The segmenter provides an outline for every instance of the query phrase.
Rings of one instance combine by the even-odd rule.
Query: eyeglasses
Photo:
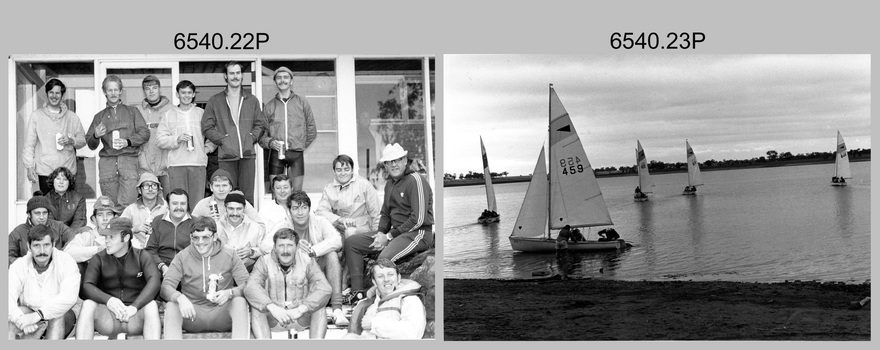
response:
[[[152,183],[145,183],[141,185],[142,190],[143,189],[158,189],[159,185],[160,184]]]
[[[383,162],[384,165],[389,166],[395,163],[398,163],[403,161],[407,158],[405,156],[394,160],[388,161]]]
[[[193,242],[197,242],[210,241],[213,239],[213,235],[211,236],[197,236],[191,235],[191,239]]]

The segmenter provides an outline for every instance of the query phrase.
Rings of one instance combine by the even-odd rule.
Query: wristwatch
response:
[[[40,321],[45,321],[45,318],[41,310],[38,310],[36,311],[37,313],[40,317]]]
[[[388,241],[391,241],[393,238],[392,234],[389,232],[390,233],[386,233],[386,237]]]

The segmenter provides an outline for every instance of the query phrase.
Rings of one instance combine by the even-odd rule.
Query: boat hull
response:
[[[500,222],[500,216],[497,216],[495,217],[480,218],[479,217],[478,222],[483,225],[487,225],[493,223]]]
[[[696,195],[696,190],[692,191],[686,190],[684,190],[682,194],[685,195]]]
[[[557,244],[556,239],[520,237],[513,237],[509,237],[512,248],[517,251],[528,252],[557,252]],[[567,248],[562,248],[569,251],[595,251],[616,250],[626,248],[626,243],[622,238],[615,241],[595,241],[595,240],[579,242],[568,242]]]
[[[637,202],[642,202],[647,201],[649,200],[647,196],[642,197],[636,196],[634,196],[634,201]]]
[[[832,181],[831,186],[847,186],[847,183],[844,182],[844,183],[839,182],[835,183],[833,182]]]

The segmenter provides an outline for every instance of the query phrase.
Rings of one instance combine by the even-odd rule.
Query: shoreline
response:
[[[850,310],[850,303],[870,295],[870,282],[851,284],[840,282],[791,281],[772,283],[712,281],[630,281],[587,279],[564,279],[555,276],[534,280],[444,279],[444,340],[748,340],[870,340],[870,303],[856,310]]]

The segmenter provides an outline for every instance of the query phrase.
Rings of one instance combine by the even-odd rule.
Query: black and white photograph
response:
[[[15,54],[8,57],[9,87],[8,149],[9,159],[8,256],[9,339],[435,339],[434,217],[436,64],[434,55],[223,55],[123,54],[113,55]]]
[[[444,340],[870,340],[871,218],[871,55],[714,55],[701,54],[601,55],[497,55],[444,55],[444,307]]]

